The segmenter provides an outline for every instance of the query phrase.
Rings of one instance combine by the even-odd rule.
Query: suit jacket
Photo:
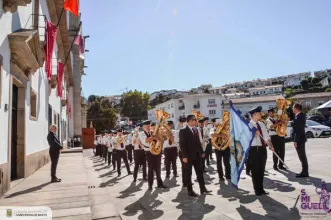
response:
[[[299,144],[303,143],[307,141],[305,133],[306,121],[305,115],[303,113],[299,113],[295,118],[292,125],[293,127],[293,141],[298,143]]]
[[[195,160],[198,155],[200,159],[203,152],[203,151],[199,137],[199,136],[196,137],[188,126],[187,126],[179,131],[179,142],[180,148],[182,155],[183,158],[188,158],[188,160]],[[197,131],[198,132],[199,132],[198,128]]]
[[[53,132],[49,132],[48,137],[47,135],[47,140],[50,147],[50,152],[53,153],[59,153],[59,150],[63,148],[60,143],[59,139],[57,137]]]

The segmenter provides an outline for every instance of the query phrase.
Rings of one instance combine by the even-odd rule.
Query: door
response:
[[[12,133],[11,142],[11,180],[15,180],[17,177],[17,124],[18,100],[18,87],[14,85],[13,84],[12,103],[12,122],[11,129],[12,127],[11,135]]]

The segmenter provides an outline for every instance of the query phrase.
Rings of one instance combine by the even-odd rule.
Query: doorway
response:
[[[12,127],[11,132],[11,181],[17,179],[17,126],[18,98],[18,87],[15,85],[13,85],[12,92],[12,119],[11,124],[12,122],[11,129]]]

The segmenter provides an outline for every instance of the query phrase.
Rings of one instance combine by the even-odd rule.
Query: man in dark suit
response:
[[[293,127],[293,140],[297,153],[302,165],[302,169],[301,173],[296,175],[297,178],[300,178],[309,177],[307,156],[306,158],[305,144],[307,140],[305,133],[306,121],[305,115],[302,112],[302,105],[297,103],[293,105],[293,113],[295,114],[295,118],[292,125]]]
[[[61,182],[61,179],[57,178],[56,175],[56,170],[59,158],[59,156],[63,148],[59,140],[56,135],[57,127],[56,125],[51,125],[49,130],[50,130],[48,135],[47,138],[48,143],[50,147],[49,152],[51,160],[51,182]]]
[[[197,123],[197,120],[194,115],[187,115],[187,124],[186,128],[181,129],[179,135],[179,144],[183,159],[182,159],[185,165],[186,169],[186,180],[188,192],[188,195],[194,197],[199,196],[193,191],[192,184],[192,178],[191,180],[192,172],[192,166],[194,167],[197,177],[199,183],[200,189],[201,194],[211,192],[206,189],[203,175],[202,166],[202,157],[204,157],[203,151],[198,131],[196,127]]]

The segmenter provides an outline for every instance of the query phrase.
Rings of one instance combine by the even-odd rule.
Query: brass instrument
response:
[[[166,119],[170,117],[170,114],[162,110],[156,110],[155,113],[157,120],[160,120],[160,123],[156,125],[154,129],[153,130],[152,137],[153,141],[150,142],[150,152],[154,155],[159,155],[162,151],[163,144],[165,140],[170,139],[173,143],[174,141],[174,139],[172,131],[170,130],[165,121],[166,121]]]
[[[223,134],[227,137],[226,138],[214,137],[212,137],[212,146],[217,150],[224,150],[228,148],[230,144],[230,112],[226,111],[223,111],[222,118],[222,122],[218,125],[216,129],[215,134]]]
[[[199,112],[201,111],[192,110],[192,113],[196,118],[198,122],[200,120],[205,117]]]
[[[287,114],[286,109],[291,103],[291,101],[284,99],[277,99],[276,102],[278,110],[277,118],[278,122],[279,120],[287,122],[289,121],[289,118]],[[286,136],[287,130],[287,123],[285,124],[281,124],[277,125],[276,129],[275,129],[278,135],[279,136],[283,137]]]
[[[127,140],[127,135],[122,136],[124,135],[120,136],[117,136],[116,139],[117,144],[116,144],[114,149],[118,148],[117,147],[117,145],[121,145],[123,143],[125,147],[125,143]]]

